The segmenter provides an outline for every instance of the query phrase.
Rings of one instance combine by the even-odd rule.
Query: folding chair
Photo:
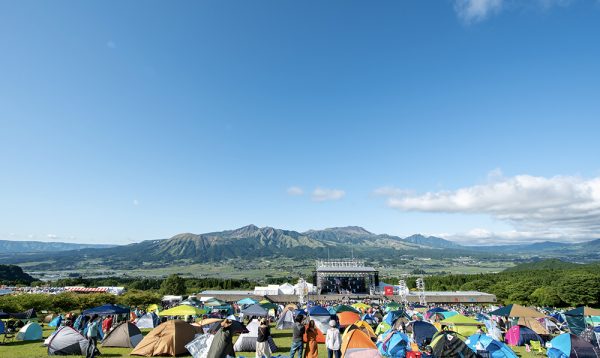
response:
[[[545,354],[545,350],[544,349],[539,341],[535,341],[531,340],[530,343],[532,350],[533,351],[537,354]]]

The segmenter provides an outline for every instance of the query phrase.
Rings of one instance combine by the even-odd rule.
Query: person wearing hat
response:
[[[269,326],[267,321],[264,317],[260,322],[260,325],[258,329],[258,334],[256,348],[256,358],[264,358],[262,357],[271,358],[271,352],[268,340],[271,335]]]
[[[325,343],[327,348],[328,354],[328,358],[341,358],[341,339],[339,329],[337,328],[337,324],[335,320],[329,320],[329,327],[326,334],[326,338]]]
[[[221,321],[220,328],[215,335],[212,343],[207,354],[207,358],[220,358],[235,357],[235,354],[232,340],[233,332],[231,332],[231,328],[232,322],[228,319]]]

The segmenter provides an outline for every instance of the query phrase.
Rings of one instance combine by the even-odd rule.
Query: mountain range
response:
[[[600,239],[582,243],[572,244],[548,242],[520,245],[492,246],[466,246],[434,236],[413,235],[405,238],[384,234],[375,234],[356,226],[340,227],[302,232],[265,227],[259,228],[253,224],[236,229],[202,234],[184,233],[163,240],[148,240],[133,244],[111,247],[82,247],[52,246],[49,242],[45,251],[30,243],[12,242],[12,251],[0,251],[0,258],[7,263],[17,264],[32,261],[38,269],[49,269],[59,267],[66,269],[76,269],[80,263],[92,260],[114,268],[130,268],[144,266],[160,267],[168,265],[218,261],[228,259],[243,259],[287,257],[301,259],[358,257],[376,259],[393,259],[398,257],[455,258],[466,256],[477,257],[478,259],[516,257],[515,255],[526,255],[530,257],[566,257],[573,261],[597,260],[600,246]],[[17,250],[18,243],[23,243],[22,248]]]

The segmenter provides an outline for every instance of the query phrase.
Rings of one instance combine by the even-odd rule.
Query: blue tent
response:
[[[414,321],[410,323],[410,329],[412,329],[413,336],[413,340],[417,345],[422,347],[428,345],[432,341],[433,337],[438,331],[436,327],[432,324],[428,322],[420,321]]]
[[[550,358],[562,358],[569,357],[576,358],[574,357],[583,358],[597,358],[598,354],[594,351],[594,346],[579,337],[569,333],[564,333],[557,336],[550,341],[550,348],[547,352],[547,356]]]
[[[372,325],[376,323],[377,320],[376,319],[373,315],[366,313],[368,314],[364,314],[361,319],[362,320]]]
[[[297,309],[293,311],[293,314],[295,318],[296,316],[301,315],[306,316],[307,314],[307,312],[305,310],[301,309]]]
[[[5,326],[4,322],[0,320],[0,334],[4,334],[5,332]]]
[[[331,306],[327,308],[328,312],[332,315],[336,315],[337,313],[334,307]]]
[[[130,309],[125,307],[113,304],[107,304],[100,306],[86,310],[81,313],[84,315],[90,315],[97,314],[100,316],[112,315],[123,314],[129,314]]]
[[[251,298],[247,297],[247,298],[242,299],[237,302],[240,305],[250,305],[258,303],[259,302]]]
[[[17,340],[26,341],[30,341],[41,340],[43,335],[42,327],[38,323],[30,322],[21,328],[17,334],[16,337]]]
[[[405,334],[395,330],[389,330],[384,332],[381,337],[376,344],[379,351],[382,355],[386,357],[397,358],[402,358],[406,356],[406,351],[410,351],[410,341],[409,337]]]
[[[387,323],[391,326],[393,326],[395,321],[399,318],[403,317],[408,318],[404,310],[398,310],[396,311],[391,311],[386,314],[384,321]]]
[[[49,322],[48,326],[51,327],[56,327],[60,326],[61,323],[63,318],[61,317],[63,316],[59,315],[57,316]]]
[[[308,315],[311,316],[329,316],[331,315],[329,311],[328,310],[321,306],[313,306],[308,308]]]
[[[496,340],[486,335],[480,334],[474,334],[469,337],[465,342],[470,349],[477,353],[477,344],[480,343],[483,348],[490,353],[491,358],[519,358],[508,346],[503,343]]]

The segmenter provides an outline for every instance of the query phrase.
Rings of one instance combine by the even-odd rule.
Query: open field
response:
[[[208,278],[243,279],[258,282],[264,281],[270,278],[289,278],[296,281],[299,277],[310,278],[314,267],[314,260],[296,260],[288,258],[278,258],[274,260],[263,259],[251,260],[225,260],[220,262],[202,263],[193,263],[160,267],[147,267],[141,266],[128,270],[121,270],[103,266],[99,263],[91,263],[89,268],[75,271],[62,270],[58,271],[40,271],[30,270],[27,263],[21,265],[27,273],[45,280],[53,280],[71,275],[81,275],[88,278],[101,277],[138,277],[159,278],[174,274],[178,274],[185,277]],[[410,274],[417,270],[421,270],[427,274],[451,273],[456,274],[470,274],[499,272],[515,265],[511,262],[501,261],[483,261],[464,259],[446,259],[442,260],[430,259],[406,261],[381,261],[375,260],[369,264],[378,269],[382,278],[390,277],[395,278],[405,274]]]
[[[4,344],[0,344],[0,357],[5,358],[35,358],[48,357],[47,350],[43,345],[43,341],[26,342],[18,341],[10,341]],[[272,327],[272,334],[276,344],[280,350],[273,355],[281,355],[286,356],[288,355],[291,342],[291,330],[277,330]],[[100,344],[101,357],[130,357],[129,353],[133,350],[129,348],[103,348]],[[512,347],[518,356],[525,358],[535,358],[535,354],[526,352],[523,347]],[[324,344],[319,344],[319,358],[327,358],[327,352]],[[254,357],[254,352],[238,352],[237,357]],[[53,332],[53,328],[44,327],[44,338],[48,337]],[[147,334],[150,330],[142,330],[143,334]],[[540,354],[536,357],[542,357]]]

